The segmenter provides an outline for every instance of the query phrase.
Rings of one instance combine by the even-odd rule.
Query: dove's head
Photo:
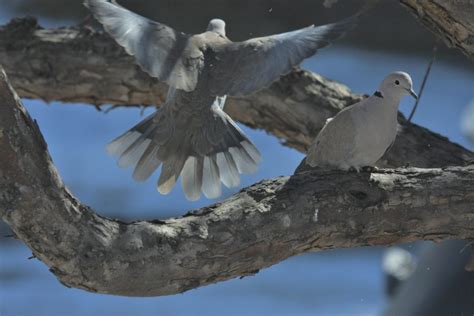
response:
[[[225,36],[226,32],[225,31],[225,22],[221,19],[212,19],[209,23],[207,29],[207,31],[214,32],[220,35]]]
[[[413,90],[412,81],[411,77],[407,73],[398,71],[400,72],[394,72],[385,77],[379,88],[379,90],[383,96],[392,96],[390,97],[400,98],[405,95],[410,95],[417,99],[418,97]]]

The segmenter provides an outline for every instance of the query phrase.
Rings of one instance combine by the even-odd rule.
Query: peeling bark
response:
[[[245,189],[225,201],[190,212],[184,216],[163,221],[143,221],[125,223],[99,216],[89,207],[80,203],[65,187],[50,159],[45,142],[36,124],[30,117],[7,81],[5,73],[0,71],[0,215],[17,236],[30,247],[37,258],[45,263],[64,285],[94,292],[131,296],[153,296],[174,294],[205,285],[237,277],[255,274],[261,269],[303,252],[336,248],[391,244],[419,240],[474,239],[474,165],[439,169],[389,169],[368,173],[354,173],[312,170],[292,176],[266,180]]]
[[[0,29],[0,57],[13,85],[21,97],[42,99],[46,101],[81,102],[96,104],[110,103],[119,105],[142,104],[162,104],[168,87],[143,73],[133,61],[109,36],[102,33],[83,29],[79,30],[71,28],[53,29],[41,29],[33,19],[17,19]],[[287,145],[304,153],[324,124],[327,118],[334,116],[341,109],[362,99],[362,95],[354,94],[347,86],[324,78],[311,72],[295,69],[292,73],[283,77],[269,88],[247,97],[228,99],[225,110],[235,119],[253,128],[263,129],[281,139]],[[404,118],[400,117],[401,130],[393,147],[380,162],[378,166],[391,167],[398,167],[407,165],[419,167],[438,167],[450,165],[460,165],[474,158],[472,153],[440,136],[416,125],[409,125]]]

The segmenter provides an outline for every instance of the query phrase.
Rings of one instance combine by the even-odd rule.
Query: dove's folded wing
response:
[[[290,72],[293,67],[298,65],[305,59],[315,54],[318,49],[326,46],[343,35],[347,31],[356,26],[359,14],[340,22],[316,27],[312,26],[290,32],[264,37],[251,39],[243,42],[231,43],[219,48],[216,53],[216,61],[213,67],[215,81],[210,84],[211,92],[216,95],[245,95],[267,87],[281,76]]]
[[[311,145],[308,151],[308,155],[306,159],[307,163],[312,167],[319,166],[329,166],[327,165],[342,167],[346,166],[351,167],[348,164],[356,149],[356,130],[354,121],[351,112],[352,107],[348,107],[337,114],[336,117],[327,120],[325,125]]]
[[[134,56],[141,68],[152,76],[164,81],[174,88],[190,91],[194,90],[198,77],[199,69],[202,65],[203,59],[198,57],[203,54],[198,50],[189,45],[189,40],[191,36],[177,31],[163,24],[147,19],[120,6],[104,0],[85,0],[85,6],[89,8],[97,20],[103,25],[105,29],[129,54]]]

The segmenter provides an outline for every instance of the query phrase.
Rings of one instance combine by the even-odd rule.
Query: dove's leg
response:
[[[361,168],[359,167],[352,166],[348,168],[348,171],[351,172],[360,173]]]
[[[368,173],[380,170],[377,168],[379,167],[373,166],[365,166],[360,169],[364,172],[368,172]]]

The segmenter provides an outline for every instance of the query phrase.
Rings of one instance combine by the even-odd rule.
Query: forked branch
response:
[[[5,73],[0,71],[0,213],[2,218],[31,250],[37,258],[45,263],[64,285],[95,292],[131,296],[153,296],[174,294],[204,285],[251,274],[299,253],[336,248],[391,244],[419,240],[474,239],[474,165],[439,169],[389,169],[360,174],[335,171],[310,171],[292,176],[266,180],[244,189],[223,202],[191,212],[184,216],[163,221],[143,221],[124,223],[99,216],[89,207],[80,203],[65,187],[49,157],[46,144],[36,124],[30,117],[7,81]]]

